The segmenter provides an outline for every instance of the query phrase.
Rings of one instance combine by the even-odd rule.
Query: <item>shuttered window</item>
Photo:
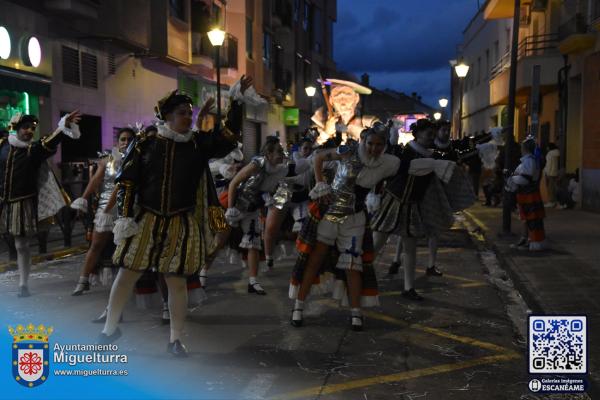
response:
[[[79,54],[78,50],[66,46],[62,46],[62,60],[63,82],[79,86],[80,84],[80,73]]]
[[[98,74],[97,57],[94,55],[89,53],[81,52],[81,66],[82,86],[84,87],[96,89],[98,88]]]

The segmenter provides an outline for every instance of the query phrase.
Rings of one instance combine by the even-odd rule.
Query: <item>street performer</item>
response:
[[[310,216],[303,226],[297,242],[298,249],[300,253],[293,272],[289,293],[290,298],[295,300],[290,323],[296,327],[302,326],[304,303],[314,283],[321,283],[318,275],[331,248],[335,246],[339,254],[335,268],[345,274],[347,288],[338,286],[334,293],[334,297],[343,300],[348,297],[351,308],[351,328],[359,332],[363,327],[361,306],[373,306],[378,304],[376,280],[372,266],[371,240],[365,202],[367,194],[382,180],[394,175],[399,167],[400,159],[384,152],[388,139],[388,128],[379,123],[363,132],[360,143],[353,142],[348,146],[343,146],[318,153],[315,158],[314,169],[316,184],[310,193],[311,198],[316,201],[310,205]],[[326,183],[323,172],[323,165],[325,161],[337,161],[338,165],[332,185]]]
[[[213,209],[208,203],[210,187],[208,159],[223,157],[236,148],[240,137],[242,118],[241,102],[247,89],[251,86],[251,78],[243,76],[239,85],[233,85],[238,90],[230,94],[231,105],[223,128],[218,121],[212,132],[203,132],[192,130],[193,102],[191,98],[176,91],[159,101],[156,108],[157,116],[162,122],[156,136],[137,141],[128,151],[123,162],[123,166],[116,178],[118,189],[117,199],[118,215],[113,233],[117,247],[112,262],[121,267],[111,289],[105,326],[98,339],[99,344],[113,343],[122,334],[117,326],[119,318],[136,282],[145,270],[152,268],[164,274],[169,293],[168,300],[170,315],[170,339],[166,351],[177,357],[187,357],[187,348],[180,342],[187,309],[186,277],[195,274],[205,262],[207,254],[209,229],[216,221],[211,222]],[[135,202],[139,209],[134,213]]]
[[[33,115],[16,114],[11,120],[12,133],[6,138],[0,139],[0,233],[12,235],[15,241],[19,274],[19,297],[29,297],[28,280],[31,264],[31,255],[29,247],[29,238],[37,233],[41,214],[52,216],[61,208],[66,205],[62,192],[46,160],[56,153],[58,144],[67,136],[77,140],[80,136],[78,124],[82,116],[79,111],[74,111],[62,117],[55,132],[35,142],[33,138],[39,119]],[[38,208],[39,202],[44,202],[43,207]]]

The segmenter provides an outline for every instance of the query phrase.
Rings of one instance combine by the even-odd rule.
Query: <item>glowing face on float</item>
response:
[[[347,124],[350,118],[354,115],[356,108],[360,100],[360,96],[351,88],[346,86],[335,86],[331,91],[330,100],[333,107],[342,117]]]

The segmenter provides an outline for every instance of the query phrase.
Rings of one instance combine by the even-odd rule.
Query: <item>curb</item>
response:
[[[518,272],[518,267],[509,255],[504,254],[500,248],[490,236],[492,234],[489,228],[469,211],[464,211],[463,213],[469,220],[473,224],[479,228],[486,244],[495,254],[503,270],[507,273],[508,277],[512,280],[513,284],[525,301],[530,310],[534,313],[542,314],[546,312],[541,305]]]
[[[515,262],[511,259],[510,255],[505,255],[496,243],[490,236],[492,234],[489,228],[469,211],[463,211],[463,215],[468,218],[469,222],[478,227],[486,245],[495,255],[499,262],[501,267],[507,274],[511,280],[516,290],[518,291],[533,314],[547,314],[531,292],[524,281],[517,272],[518,268]],[[600,383],[593,379],[588,370],[586,377],[588,387],[585,393],[590,400],[600,396]]]
[[[86,244],[63,249],[53,252],[32,256],[32,265],[41,263],[47,261],[57,260],[85,253],[88,249],[90,245]],[[7,261],[9,262],[0,263],[0,274],[8,271],[17,270],[17,261]]]

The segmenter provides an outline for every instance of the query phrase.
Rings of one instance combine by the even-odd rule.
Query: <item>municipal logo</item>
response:
[[[12,351],[12,373],[15,380],[21,385],[32,388],[40,385],[46,381],[49,375],[49,363],[50,363],[48,338],[54,332],[52,327],[47,328],[43,325],[35,326],[31,323],[25,327],[19,324],[15,329],[11,326],[8,327],[9,333],[13,336]]]

